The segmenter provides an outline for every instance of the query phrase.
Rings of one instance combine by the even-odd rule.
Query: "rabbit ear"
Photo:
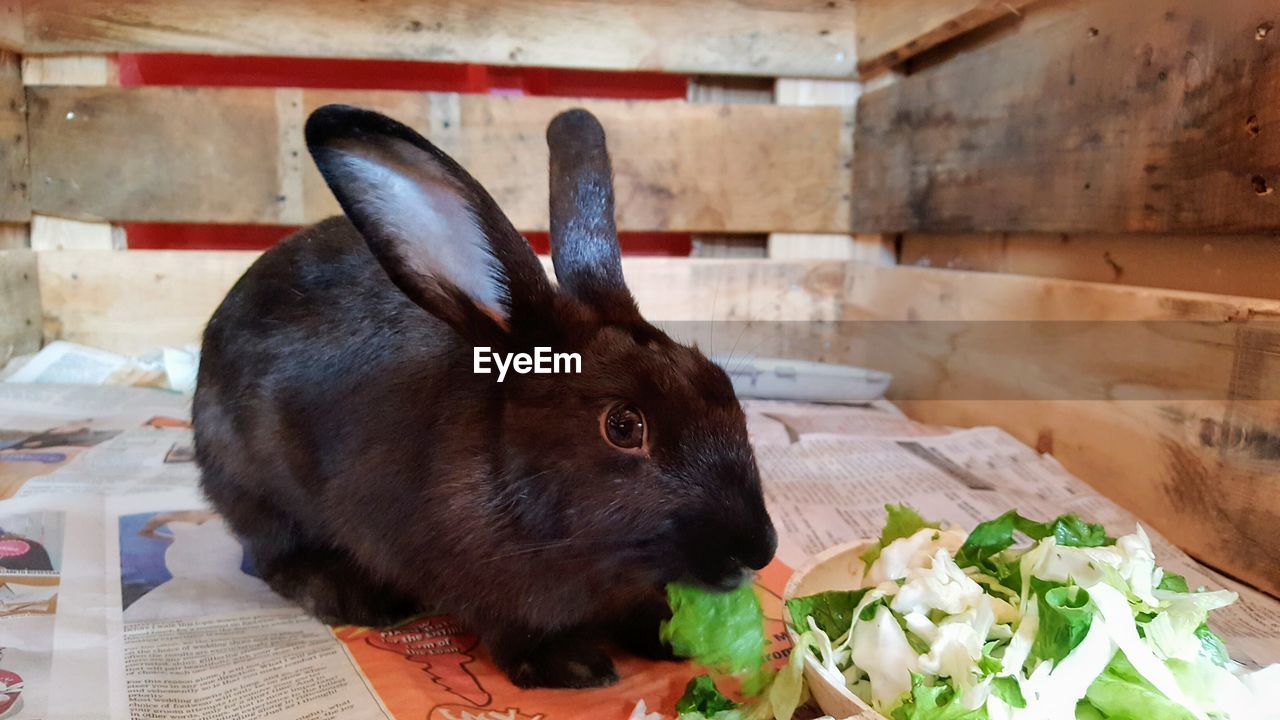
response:
[[[490,340],[525,313],[536,313],[554,292],[533,251],[487,193],[465,170],[415,131],[378,113],[342,105],[327,105],[316,110],[308,119],[305,130],[308,147],[325,181],[394,283],[414,302],[446,322],[470,341]]]
[[[603,128],[592,114],[583,109],[572,109],[559,114],[549,124],[547,134],[550,162],[550,240],[552,261],[561,289],[582,301],[601,308],[634,309],[634,301],[625,284],[622,272],[615,220],[611,166]]]

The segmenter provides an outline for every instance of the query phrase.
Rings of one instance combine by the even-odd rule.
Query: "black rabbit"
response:
[[[603,128],[583,109],[561,113],[546,131],[551,155],[551,243],[558,288],[488,193],[454,161],[408,127],[373,112],[333,104],[317,110],[306,123],[306,142],[346,214],[300,231],[263,255],[235,285],[207,325],[194,404],[196,450],[205,492],[245,543],[256,567],[270,586],[327,622],[382,626],[426,610],[450,613],[481,637],[497,664],[520,686],[591,687],[616,680],[606,641],[652,658],[665,655],[656,627],[667,611],[661,589],[672,580],[728,590],[770,561],[777,545],[739,404],[727,376],[697,350],[678,344],[642,318],[623,280],[613,215],[612,179]],[[476,374],[473,353],[477,346],[508,354],[544,347],[581,356],[580,374]]]

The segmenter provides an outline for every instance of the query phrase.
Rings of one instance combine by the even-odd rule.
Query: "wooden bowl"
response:
[[[869,546],[875,544],[875,540],[860,540],[832,547],[812,558],[808,563],[793,574],[785,588],[783,596],[784,600],[832,590],[850,590],[860,587],[865,565],[860,556]],[[804,676],[812,697],[823,712],[839,720],[886,720],[847,689],[843,683],[834,683],[821,673],[819,664],[810,654],[805,657]],[[797,634],[788,626],[793,643],[798,639]]]

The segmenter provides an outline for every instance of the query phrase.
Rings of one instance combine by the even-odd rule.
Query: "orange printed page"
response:
[[[705,672],[691,663],[652,662],[615,654],[620,681],[611,687],[592,690],[524,690],[513,686],[491,661],[475,636],[443,616],[420,618],[393,630],[378,630],[348,626],[334,629],[387,709],[398,719],[459,720],[626,720],[642,698],[650,710],[672,716],[674,705],[690,679]],[[781,593],[793,570],[776,560],[757,575],[755,587],[765,613],[768,657],[774,667],[783,664],[791,646],[784,627]],[[726,691],[736,686],[720,681]]]

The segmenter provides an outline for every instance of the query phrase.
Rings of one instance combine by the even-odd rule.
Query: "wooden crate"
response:
[[[159,0],[127,6],[106,0],[5,0],[0,7],[0,205],[0,267],[0,360],[61,338],[129,353],[196,341],[213,306],[256,255],[248,252],[127,251],[118,224],[139,221],[296,225],[320,219],[337,208],[303,151],[300,127],[311,108],[336,100],[379,108],[421,129],[484,182],[523,231],[545,230],[547,157],[541,131],[555,111],[582,104],[606,125],[615,164],[620,229],[695,232],[707,243],[770,234],[768,259],[626,259],[625,272],[646,314],[658,320],[900,321],[891,356],[897,394],[908,413],[927,422],[999,426],[1045,451],[1205,562],[1280,596],[1280,402],[1276,402],[1280,257],[1270,233],[1280,230],[1280,12],[1264,0],[1211,8],[1193,0],[1128,3],[1107,1],[845,0],[545,3],[471,0],[218,2]],[[158,52],[372,58],[684,73],[697,77],[685,101],[590,100],[349,89],[119,87],[111,53]],[[989,321],[1021,321],[1082,328],[1080,350],[1051,353],[989,345]],[[827,323],[823,332],[775,338],[777,351],[834,361],[861,361],[857,345]],[[1132,341],[1150,350],[1103,362],[1086,349]],[[910,328],[932,322],[953,323],[946,343]],[[1009,372],[1016,363],[1035,363],[1036,373]]]

